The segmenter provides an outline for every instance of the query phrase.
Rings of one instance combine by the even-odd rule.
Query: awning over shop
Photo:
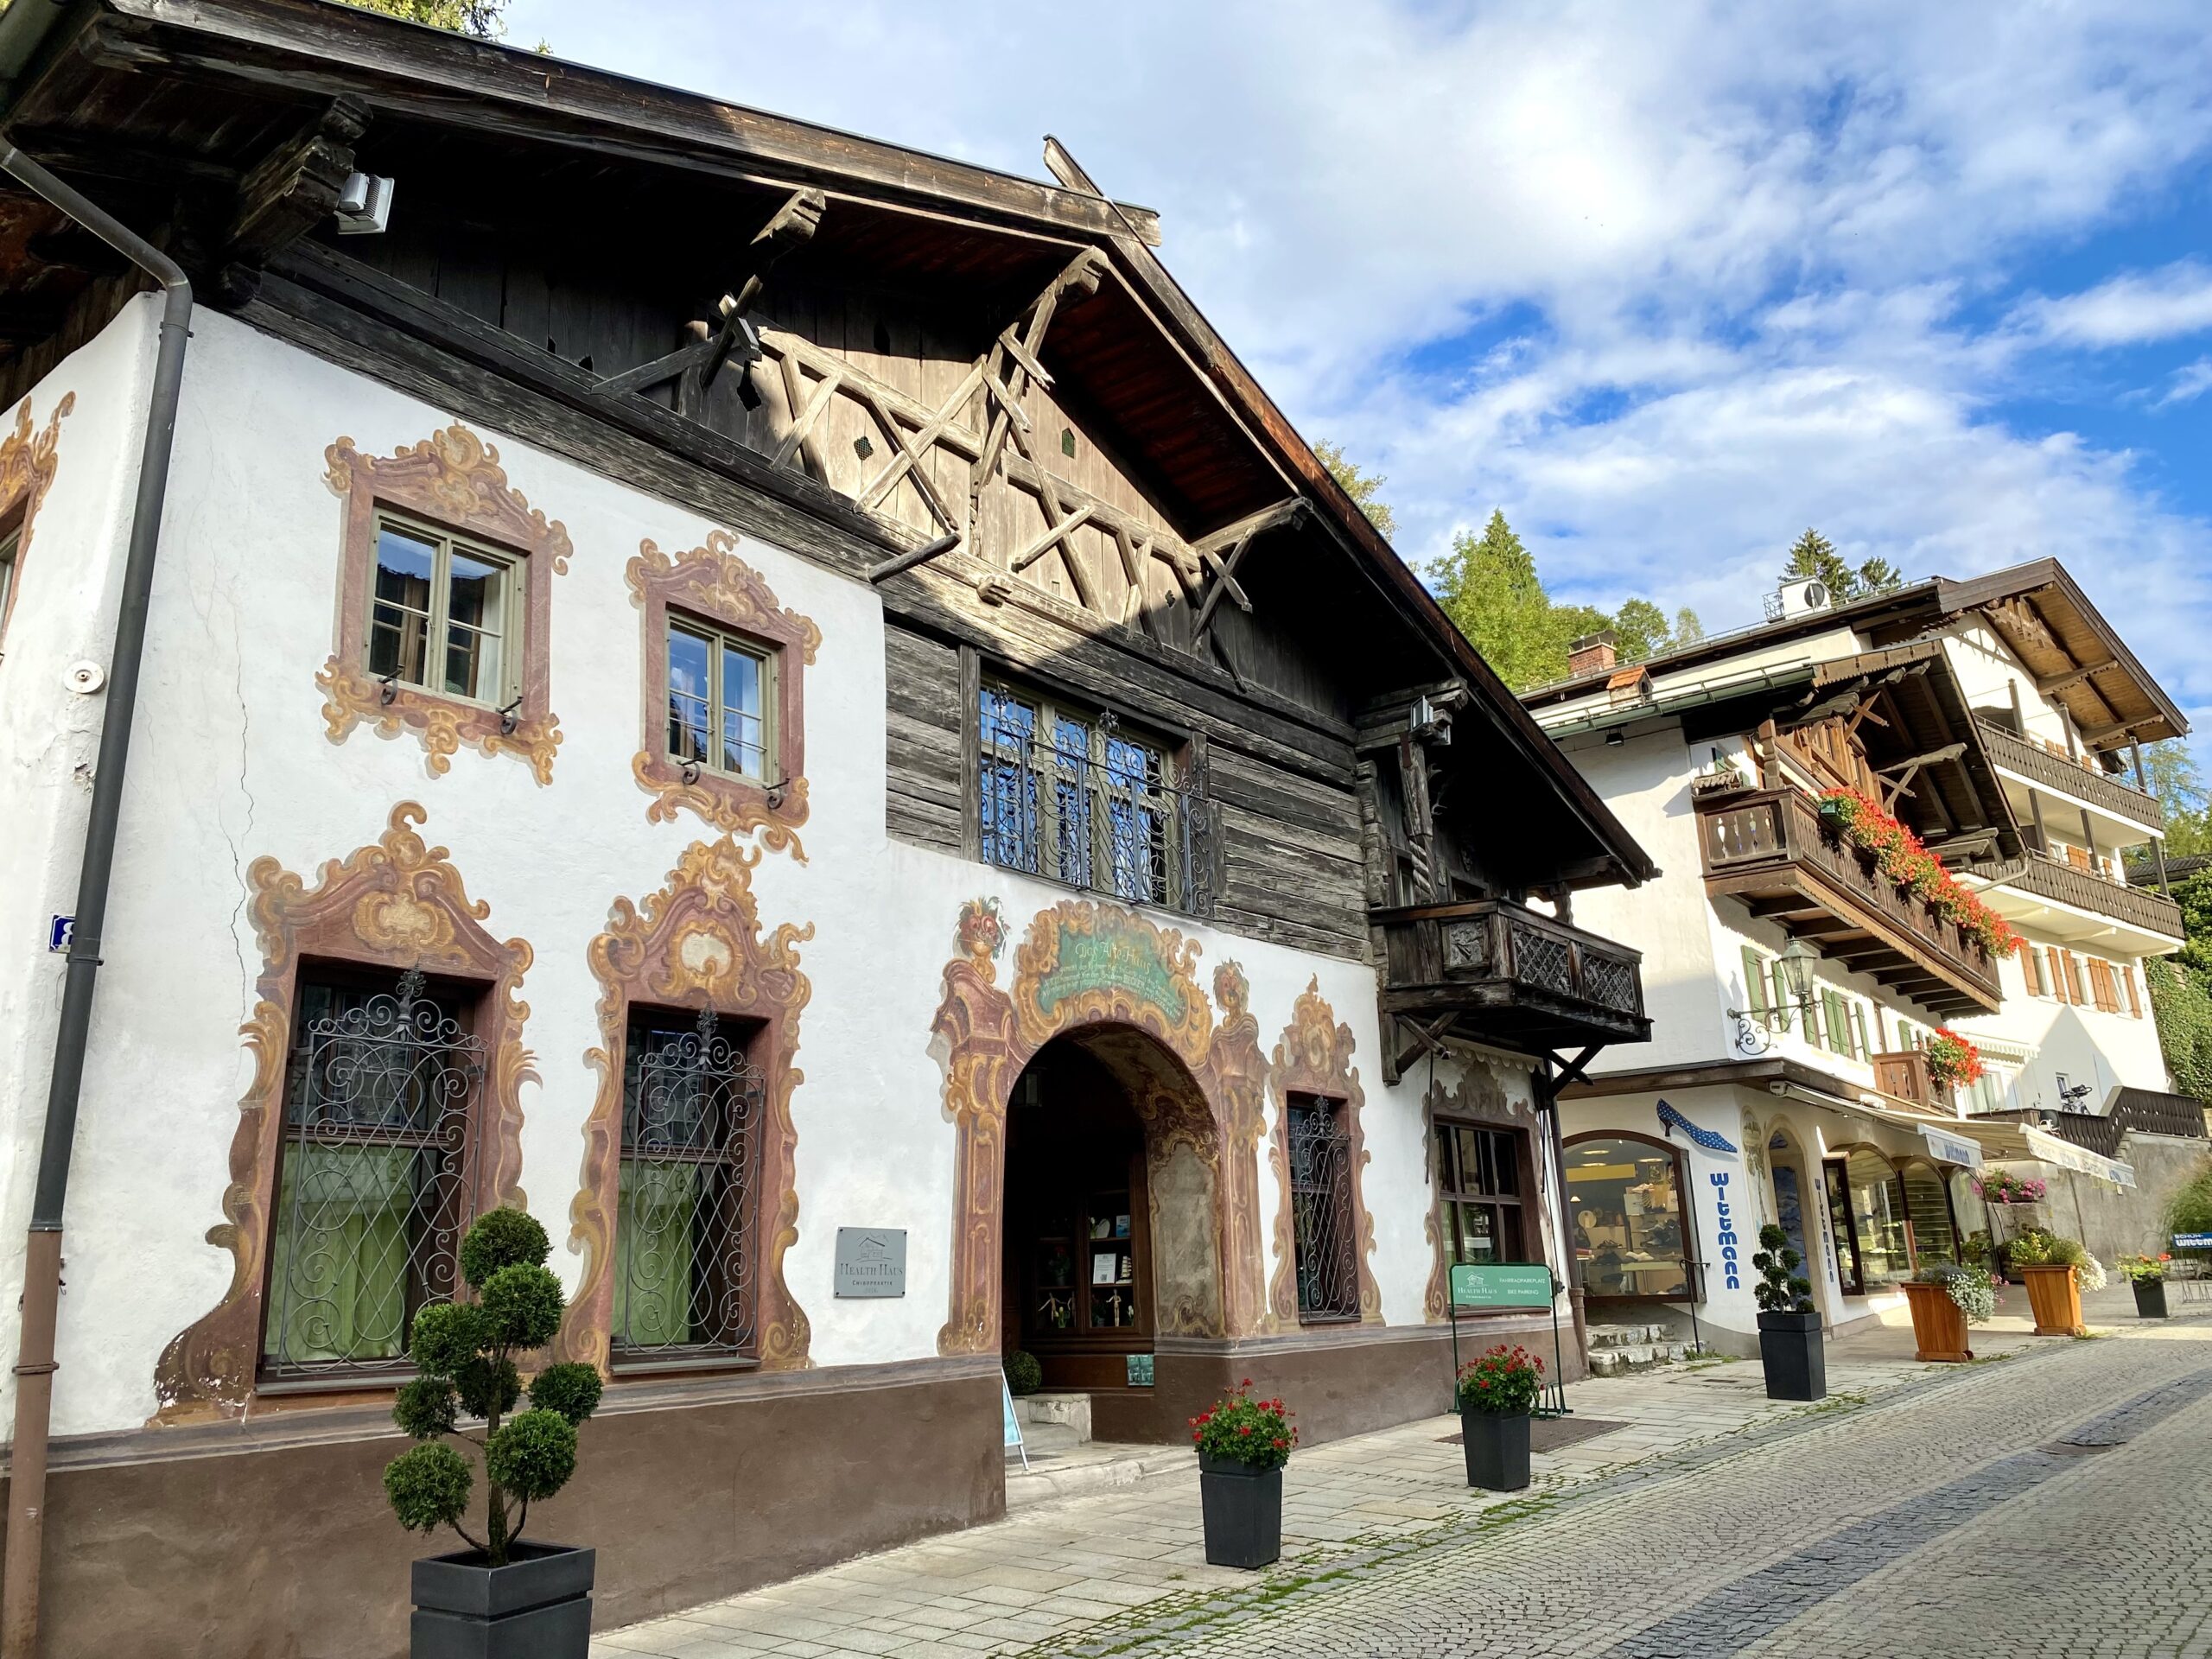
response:
[[[2137,1185],[2131,1165],[2101,1155],[2035,1127],[2011,1122],[1965,1119],[1956,1122],[1955,1132],[1977,1142],[1986,1158],[1997,1160],[2032,1160],[2091,1176],[2120,1187],[2133,1188]]]
[[[1959,1120],[1942,1116],[1894,1096],[1864,1092],[1847,1097],[1790,1083],[1781,1091],[1841,1115],[1856,1116],[1869,1122],[1917,1135],[1932,1161],[1978,1171],[1983,1165],[1983,1146],[1971,1136],[1961,1133]]]
[[[1971,1138],[1931,1124],[1922,1126],[1922,1135],[1929,1148],[1931,1158],[1937,1161],[1958,1166],[1978,1172],[1983,1166],[1982,1148]]]

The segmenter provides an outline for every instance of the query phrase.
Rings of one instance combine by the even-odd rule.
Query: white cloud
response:
[[[2200,358],[2174,372],[2164,393],[2152,404],[2155,410],[2192,401],[2212,388],[2212,358]]]
[[[2020,306],[2014,314],[2015,325],[2056,342],[2088,346],[2123,346],[2183,336],[2212,328],[2212,268],[2192,259],[2180,261],[2152,273],[2124,274],[2080,293],[2059,298],[2036,298]]]
[[[1040,135],[1057,132],[1109,190],[1164,212],[1164,257],[1303,429],[1388,475],[1404,550],[1418,562],[1500,505],[1575,594],[1610,601],[1632,591],[1699,607],[1715,627],[1752,619],[1782,544],[1812,521],[1854,556],[1961,575],[2046,552],[2065,558],[2187,703],[2212,704],[2193,640],[2212,628],[2206,527],[2167,508],[2132,456],[2003,424],[1995,408],[2041,352],[2172,336],[2211,322],[2212,269],[2185,264],[2020,306],[1993,327],[1965,321],[2020,284],[2032,257],[2152,210],[2212,149],[2212,34],[2189,0],[2117,8],[1984,5],[1618,6],[1609,0],[1226,0],[1083,6],[845,0],[835,6],[661,3],[650,29],[598,0],[516,0],[514,38],[547,36],[563,54],[1038,176]],[[2164,394],[2174,404],[2208,389],[2184,370]]]

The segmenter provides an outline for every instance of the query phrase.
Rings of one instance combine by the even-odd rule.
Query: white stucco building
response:
[[[1525,700],[1667,873],[1634,894],[1590,893],[1578,918],[1642,946],[1656,1039],[1647,1049],[1610,1054],[1561,1106],[1579,1275],[1597,1319],[1661,1311],[1740,1347],[1756,1329],[1751,1258],[1761,1224],[1778,1221],[1807,1260],[1817,1303],[1832,1329],[1897,1308],[1897,1284],[1925,1261],[1955,1259],[1974,1232],[2019,1225],[2028,1211],[1985,1212],[1972,1173],[1985,1162],[2046,1179],[2051,1193],[2033,1217],[2106,1254],[2155,1248],[2162,1193],[2202,1160],[2202,1106],[2171,1094],[2141,965],[2181,944],[2179,914],[2164,895],[2126,886],[2122,852],[2155,854],[2163,814],[2143,785],[2136,745],[2185,731],[2183,717],[2063,569],[2048,560],[1967,582],[1936,580],[1837,605],[1804,582],[1784,586],[1765,624],[1624,667],[1601,638],[1579,647],[1575,675]],[[1835,815],[1848,809],[1874,836],[1899,823],[1942,859],[1984,912],[1936,890],[1903,887]],[[1927,1047],[1946,1028],[1979,1048],[1981,1076],[1953,1090],[1930,1078]]]

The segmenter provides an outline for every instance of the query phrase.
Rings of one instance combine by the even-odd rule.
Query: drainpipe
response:
[[[0,142],[0,168],[99,238],[159,283],[164,294],[158,348],[110,667],[108,689],[84,849],[27,1249],[10,1465],[4,1566],[0,1567],[0,1659],[36,1659],[48,1452],[62,1257],[62,1219],[149,608],[193,302],[189,281],[172,260],[9,143]]]

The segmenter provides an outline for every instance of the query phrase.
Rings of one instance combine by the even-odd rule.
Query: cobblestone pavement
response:
[[[1161,1476],[1109,1494],[1041,1504],[1004,1521],[601,1637],[594,1659],[1020,1654],[1040,1659],[1115,1655],[1526,1656],[1528,1659],[1707,1659],[1707,1656],[2212,1656],[2212,1320],[2189,1320],[2079,1343],[1976,1332],[1976,1352],[2020,1356],[2016,1363],[1942,1368],[1836,1351],[1824,1406],[1791,1408],[1764,1401],[1756,1363],[1719,1365],[1575,1385],[1577,1413],[1630,1426],[1537,1459],[1536,1486],[1510,1500],[1465,1491],[1448,1420],[1434,1420],[1302,1453],[1287,1482],[1285,1562],[1263,1575],[1208,1568],[1201,1560],[1193,1475]]]

